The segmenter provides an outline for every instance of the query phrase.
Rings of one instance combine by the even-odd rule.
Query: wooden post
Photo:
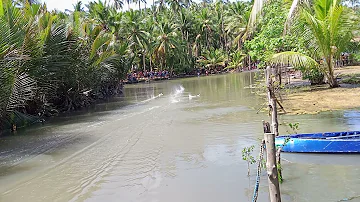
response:
[[[272,122],[271,126],[272,124],[273,134],[274,132],[275,136],[278,136],[279,135],[278,128],[277,110],[277,108],[276,99],[273,96],[271,99],[272,112],[271,113],[272,119],[271,124]]]
[[[271,133],[270,125],[267,121],[266,123],[263,119],[262,124],[263,122],[263,127],[264,133]]]
[[[266,77],[267,93],[269,109],[269,113],[271,114],[271,126],[273,132],[271,133],[268,128],[269,124],[268,123],[266,128],[263,122],[264,128],[264,137],[266,146],[267,158],[266,166],[267,168],[269,186],[270,202],[281,202],[280,190],[279,185],[279,175],[277,165],[280,165],[280,154],[281,150],[276,151],[275,144],[275,137],[279,135],[278,129],[277,108],[277,100],[275,94],[274,86],[272,69],[268,66],[266,69]]]
[[[277,110],[277,106],[276,99],[274,91],[273,81],[272,77],[271,68],[268,66],[266,69],[266,83],[268,91],[267,92],[268,99],[271,116],[271,124],[273,133],[277,136],[279,135],[278,129]]]
[[[270,201],[273,202],[281,202],[280,189],[279,184],[278,173],[276,163],[276,159],[275,138],[275,134],[273,133],[265,133],[264,136],[266,148],[267,158],[266,164],[267,170],[269,189]]]

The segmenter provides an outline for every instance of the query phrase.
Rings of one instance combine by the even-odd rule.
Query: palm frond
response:
[[[4,14],[4,10],[3,1],[0,1],[0,16],[1,18]]]
[[[287,15],[287,18],[285,22],[284,29],[284,35],[286,34],[290,27],[290,23],[291,24],[294,17],[294,14],[300,4],[301,0],[293,0],[292,4],[289,11]]]
[[[301,67],[308,68],[319,67],[319,63],[317,62],[312,58],[308,56],[297,52],[287,51],[288,52],[283,52],[275,54],[270,58],[270,62],[274,64],[278,64],[286,66],[289,65],[291,65],[295,67]]]
[[[255,27],[256,23],[258,19],[258,17],[261,13],[264,6],[267,2],[267,0],[254,0],[254,3],[252,7],[250,15],[247,26],[246,33],[245,32],[244,37],[247,37],[251,35]]]
[[[90,58],[94,58],[97,52],[100,51],[101,48],[106,45],[109,44],[110,41],[109,40],[111,39],[109,35],[105,34],[101,34],[101,32],[96,38],[93,43],[91,49]]]
[[[11,94],[10,95],[7,104],[6,109],[7,111],[11,111],[15,109],[20,108],[25,106],[27,101],[31,100],[35,95],[36,85],[36,81],[30,77],[30,76],[25,73],[19,73],[21,74],[16,74],[15,78],[12,84]]]

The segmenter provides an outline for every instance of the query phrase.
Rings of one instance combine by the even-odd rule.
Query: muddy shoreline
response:
[[[358,74],[360,74],[360,66],[349,66],[347,67],[343,67],[335,70],[335,74],[339,79],[340,87],[331,89],[326,84],[322,85],[311,86],[304,80],[299,79],[295,79],[291,82],[302,84],[283,90],[282,89],[283,102],[282,102],[287,114],[315,114],[328,111],[340,110],[355,109],[360,108],[360,104],[359,100],[360,96],[360,84],[352,84],[344,83],[345,79],[352,78],[356,79]]]

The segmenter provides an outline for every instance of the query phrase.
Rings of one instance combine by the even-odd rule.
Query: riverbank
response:
[[[147,77],[143,77],[137,78],[133,81],[129,80],[123,80],[123,83],[126,84],[132,84],[149,82],[158,81],[171,80],[196,77],[210,76],[214,76],[224,74],[234,73],[247,72],[251,72],[258,71],[258,69],[247,70],[241,71],[243,70],[233,69],[235,70],[220,71],[222,72],[213,73],[205,74],[207,73],[193,74],[181,74],[171,77],[155,77],[151,78]]]
[[[283,91],[283,106],[288,114],[314,114],[327,111],[342,110],[360,108],[360,104],[359,100],[360,94],[360,81],[359,77],[360,73],[360,66],[350,66],[344,67],[335,70],[335,75],[339,79],[340,87],[332,89],[327,86],[326,84],[322,85],[311,86],[307,81],[299,79],[293,79],[291,83],[301,84]]]

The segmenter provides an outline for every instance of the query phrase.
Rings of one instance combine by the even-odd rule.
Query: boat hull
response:
[[[321,133],[309,134],[301,134],[286,136],[280,136],[275,139],[275,143],[277,147],[282,147],[282,151],[285,152],[313,153],[360,153],[360,131],[351,131],[349,132]]]

